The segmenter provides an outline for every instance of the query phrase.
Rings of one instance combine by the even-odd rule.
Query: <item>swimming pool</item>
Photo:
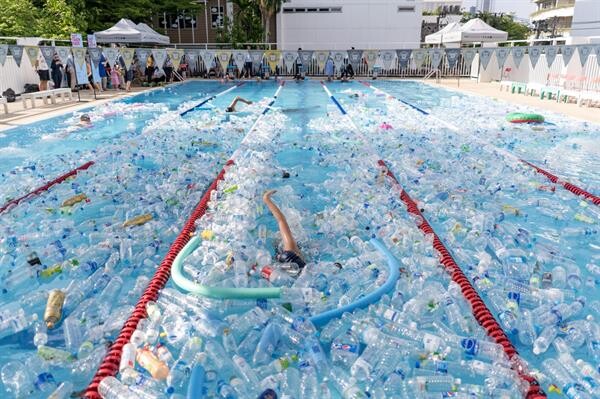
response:
[[[598,126],[547,113],[543,129],[509,125],[503,117],[518,106],[405,81],[376,81],[374,88],[356,82],[326,84],[339,107],[315,80],[298,83],[250,82],[240,86],[210,82],[190,82],[86,110],[93,122],[92,129],[74,129],[79,113],[4,132],[0,140],[2,200],[17,197],[89,160],[96,163],[77,176],[0,215],[0,260],[2,319],[0,339],[4,389],[29,397],[45,397],[62,382],[72,382],[64,390],[84,390],[114,339],[194,208],[226,161],[232,159],[195,228],[201,238],[181,262],[182,275],[195,285],[257,289],[286,287],[267,298],[235,300],[178,295],[172,279],[157,299],[146,306],[149,316],[135,327],[161,358],[151,373],[159,377],[164,363],[171,370],[166,383],[151,378],[140,365],[117,376],[131,388],[119,394],[158,397],[184,395],[189,384],[207,397],[255,397],[270,387],[281,397],[445,397],[449,392],[466,397],[520,397],[522,384],[500,346],[493,343],[476,320],[459,287],[440,266],[430,235],[424,235],[414,223],[426,218],[501,325],[546,392],[552,382],[561,389],[576,382],[595,395],[598,332],[593,318],[598,316],[598,209],[515,160],[514,155],[546,168],[592,193],[599,193]],[[286,216],[307,263],[299,277],[273,259],[275,249],[281,244],[277,224],[261,201],[263,190],[277,188],[274,199]],[[66,291],[62,322],[45,332],[42,321],[48,294],[53,288]],[[420,208],[422,217],[407,212],[397,186],[381,172],[381,159]],[[222,110],[237,95],[255,102],[230,115]],[[389,282],[393,288],[367,307],[364,298]],[[231,89],[181,118],[178,114],[201,100]],[[558,358],[569,369],[565,378],[550,359]],[[123,227],[124,222],[147,215],[138,226]],[[363,305],[352,312],[335,312],[363,300]],[[535,355],[532,341],[543,331],[549,342],[537,341]]]

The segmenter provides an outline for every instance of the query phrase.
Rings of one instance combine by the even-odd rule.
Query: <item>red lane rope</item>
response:
[[[536,172],[545,176],[554,183],[562,185],[564,188],[578,196],[582,196],[589,200],[596,205],[600,207],[600,197],[599,197],[568,182],[564,181],[557,176],[525,160],[521,159],[521,163],[522,162],[536,170]]]
[[[218,181],[223,180],[225,173],[225,167],[234,164],[234,160],[229,160],[206,191],[170,248],[138,302],[129,318],[125,323],[116,339],[105,356],[90,384],[87,388],[84,397],[88,399],[101,399],[98,390],[99,383],[106,377],[117,375],[123,346],[128,343],[140,320],[146,317],[146,303],[157,300],[160,290],[164,288],[170,277],[171,267],[176,256],[190,240],[191,235],[195,230],[195,221],[201,218],[206,212],[211,193],[216,190]]]
[[[59,184],[63,182],[70,177],[76,175],[79,171],[88,169],[90,166],[94,165],[95,161],[90,161],[62,175],[53,180],[48,182],[23,196],[9,201],[3,205],[0,209],[0,214],[6,211],[11,207],[16,205],[23,201],[39,194],[50,189],[53,186]]]
[[[433,247],[438,251],[441,263],[454,281],[461,287],[462,293],[465,298],[471,305],[473,315],[480,325],[485,329],[488,336],[492,338],[495,342],[501,345],[508,358],[511,359],[519,354],[505,333],[459,266],[426,219],[418,208],[417,204],[401,186],[395,176],[389,169],[383,160],[379,160],[378,164],[385,169],[387,175],[400,189],[400,199],[405,203],[408,212],[414,215],[419,216],[422,220],[418,226],[420,230],[427,234],[433,234]],[[529,385],[528,391],[526,395],[526,399],[534,399],[547,398],[545,394],[534,377],[522,371],[517,369],[518,376]]]

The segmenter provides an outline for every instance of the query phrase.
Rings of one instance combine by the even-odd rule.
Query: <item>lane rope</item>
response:
[[[235,85],[223,91],[211,96],[206,98],[190,108],[178,114],[182,117],[188,114],[189,113],[194,111],[211,101],[240,87],[246,83],[244,82],[240,82]]]

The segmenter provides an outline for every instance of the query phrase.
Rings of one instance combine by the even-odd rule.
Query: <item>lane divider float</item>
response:
[[[245,82],[240,82],[235,85],[225,90],[202,100],[197,104],[178,114],[182,117],[189,113],[194,111],[201,107],[210,101],[211,101],[227,93],[228,93],[245,84]]]
[[[90,167],[96,163],[93,161],[89,161],[78,167],[50,181],[30,192],[18,198],[12,199],[10,200],[1,207],[0,208],[0,214],[6,211],[24,201],[38,195],[43,192],[47,191],[53,186],[59,184],[63,182],[69,178],[76,175],[79,171],[86,170]]]

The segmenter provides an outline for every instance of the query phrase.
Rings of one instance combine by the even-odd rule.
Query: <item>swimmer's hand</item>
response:
[[[268,190],[264,192],[263,197],[263,201],[266,203],[271,202],[271,196],[278,191],[273,189],[272,190]]]

